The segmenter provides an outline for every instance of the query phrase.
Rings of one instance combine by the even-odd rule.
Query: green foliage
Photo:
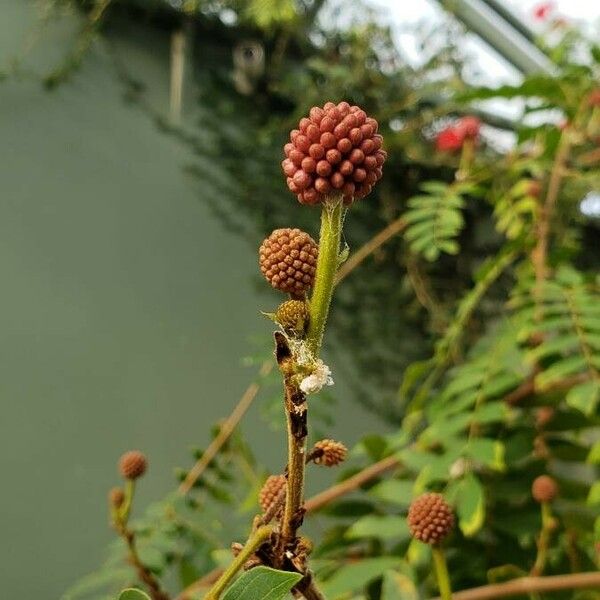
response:
[[[285,572],[262,566],[259,566],[245,573],[240,577],[228,588],[223,596],[223,600],[282,600],[288,597],[290,589],[301,579],[301,575],[295,573]]]
[[[150,597],[144,592],[138,589],[133,588],[129,588],[122,591],[118,596],[118,600],[150,600]]]

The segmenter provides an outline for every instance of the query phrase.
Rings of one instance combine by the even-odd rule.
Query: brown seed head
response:
[[[538,503],[551,502],[557,495],[559,490],[558,485],[554,479],[547,475],[541,475],[535,479],[532,485],[532,496]]]
[[[286,478],[282,475],[271,475],[266,480],[259,494],[259,503],[264,513],[267,512],[280,493],[286,486]]]
[[[415,538],[425,543],[432,545],[437,545],[449,534],[454,525],[454,517],[452,509],[445,500],[442,495],[435,493],[427,493],[418,497],[411,503],[408,514],[408,523],[411,535]]]
[[[116,509],[120,508],[123,504],[125,499],[125,495],[123,490],[119,487],[115,487],[110,490],[108,495],[110,507],[111,506]]]
[[[345,204],[351,204],[353,200],[365,197],[382,175],[382,167],[388,154],[382,148],[383,137],[377,133],[378,123],[357,106],[351,106],[346,102],[337,103],[328,102],[322,107],[313,107],[307,117],[300,120],[298,127],[290,132],[290,142],[284,146],[285,158],[281,164],[288,186],[302,204],[314,205],[321,202],[329,195],[342,195]]]
[[[126,479],[134,480],[142,476],[145,472],[147,468],[147,460],[145,456],[142,452],[135,450],[126,452],[122,455],[119,461],[119,470],[122,476]]]
[[[302,337],[304,334],[308,325],[309,317],[309,312],[307,304],[302,300],[288,300],[279,306],[275,314],[275,319],[279,325],[283,328],[285,332],[291,335]]]
[[[348,451],[345,445],[341,442],[330,439],[324,439],[315,443],[314,450],[317,454],[314,460],[315,464],[331,467],[335,466],[341,463],[346,459]]]
[[[264,240],[259,249],[259,265],[262,273],[271,286],[279,290],[297,297],[303,297],[308,289],[312,287],[315,275],[318,252],[318,246],[310,235],[298,229],[285,228],[274,230],[269,237]]]

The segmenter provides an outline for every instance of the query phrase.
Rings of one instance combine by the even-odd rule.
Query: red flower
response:
[[[535,6],[533,10],[533,15],[535,19],[540,21],[545,20],[550,16],[550,13],[554,11],[555,7],[554,2],[544,2]]]
[[[465,116],[459,120],[455,128],[463,135],[464,139],[470,139],[475,140],[478,136],[480,131],[481,123],[480,119],[474,116]]]
[[[449,126],[438,133],[435,141],[437,150],[443,152],[451,152],[461,150],[464,140],[464,133],[454,126]]]

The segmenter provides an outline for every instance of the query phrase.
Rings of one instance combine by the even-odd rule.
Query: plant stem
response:
[[[321,226],[319,242],[319,251],[313,292],[310,303],[310,319],[307,337],[307,345],[314,357],[318,357],[322,342],[327,318],[332,297],[337,269],[343,217],[343,203],[341,197],[331,197],[324,202],[321,217]]]
[[[544,502],[541,505],[542,527],[538,538],[537,545],[538,548],[536,560],[530,574],[533,576],[539,576],[543,574],[547,559],[547,553],[550,543],[551,535],[554,528],[554,520],[552,514],[550,503]]]
[[[249,538],[241,551],[231,564],[223,573],[207,593],[204,600],[218,600],[220,596],[233,578],[246,562],[255,552],[260,546],[268,540],[272,532],[272,526],[265,525],[258,528]]]
[[[444,553],[440,547],[434,546],[432,552],[440,595],[442,600],[452,600],[452,594],[447,566]]]

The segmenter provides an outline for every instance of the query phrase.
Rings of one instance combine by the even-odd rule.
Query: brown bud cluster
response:
[[[275,320],[284,330],[287,334],[302,337],[305,332],[308,325],[309,317],[309,310],[307,304],[302,300],[288,300],[279,306],[275,314]]]
[[[454,525],[454,517],[452,509],[445,500],[442,495],[435,493],[426,493],[417,498],[411,503],[408,514],[408,523],[411,535],[415,538],[425,543],[432,545],[437,545],[449,534]]]
[[[271,475],[266,480],[259,494],[259,503],[264,513],[267,512],[278,497],[280,493],[286,486],[286,478],[282,475]]]
[[[300,120],[298,127],[290,132],[290,142],[284,146],[285,158],[282,162],[282,168],[287,180],[288,187],[302,204],[313,205],[322,202],[326,196],[337,194],[342,196],[346,205],[369,194],[373,186],[382,177],[382,167],[388,154],[382,148],[383,137],[377,133],[378,123],[357,106],[351,106],[346,102],[339,103],[327,102],[324,106],[311,108],[309,116]]]
[[[123,490],[118,487],[113,487],[109,492],[108,498],[110,506],[116,509],[120,508],[123,504],[125,500],[125,495]]]
[[[318,247],[310,235],[298,229],[285,228],[275,230],[262,243],[259,250],[259,265],[262,273],[272,287],[296,297],[303,297],[308,289],[312,287],[316,270]]]
[[[557,496],[559,490],[558,485],[554,479],[547,475],[541,475],[535,479],[532,485],[532,495],[535,501],[539,503],[550,502]]]
[[[119,471],[123,477],[130,480],[134,480],[142,476],[145,472],[147,468],[147,460],[145,456],[142,452],[135,450],[126,452],[122,455],[119,461]]]
[[[316,464],[331,467],[335,466],[341,463],[346,459],[348,451],[345,445],[341,442],[330,439],[324,439],[315,443],[313,451],[316,455],[313,461]]]

